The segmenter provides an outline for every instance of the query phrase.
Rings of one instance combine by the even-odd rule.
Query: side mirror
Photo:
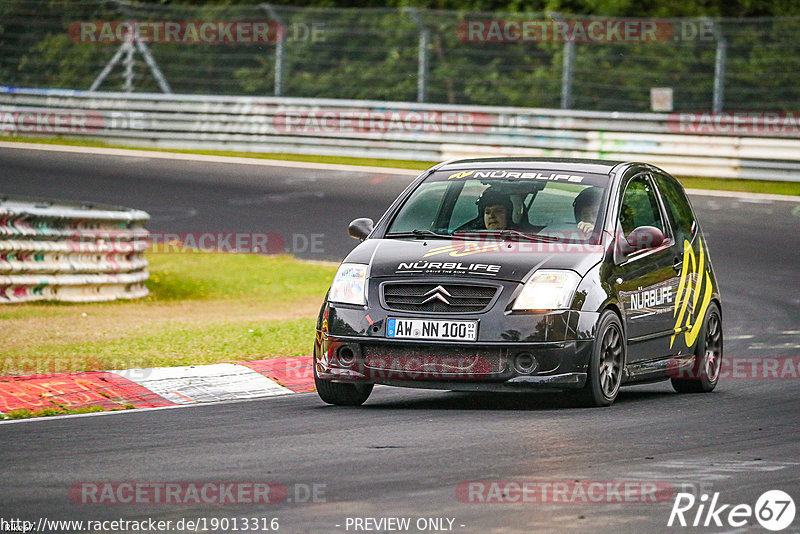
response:
[[[649,226],[641,226],[636,228],[626,237],[620,240],[620,248],[623,253],[628,254],[639,251],[651,249],[659,247],[665,241],[665,236],[661,230],[655,227]]]
[[[374,221],[370,218],[357,218],[350,222],[348,229],[348,234],[353,238],[362,241],[372,232],[374,225]]]

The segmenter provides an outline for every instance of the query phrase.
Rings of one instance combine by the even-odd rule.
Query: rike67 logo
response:
[[[678,493],[675,498],[667,526],[694,527],[724,527],[741,528],[751,524],[753,517],[764,528],[771,531],[782,531],[791,525],[795,518],[795,504],[791,496],[782,490],[770,490],[763,493],[756,501],[755,507],[745,503],[733,505],[720,502],[720,493],[716,492],[711,496],[704,493],[697,497],[690,493]]]

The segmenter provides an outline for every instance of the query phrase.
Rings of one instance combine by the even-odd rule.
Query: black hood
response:
[[[473,241],[461,239],[428,239],[397,238],[393,239],[367,239],[346,257],[345,262],[371,264],[369,274],[370,278],[436,276],[504,280],[522,282],[533,269],[571,269],[582,276],[603,258],[602,246],[597,245],[553,243],[540,243],[529,241],[499,241],[491,240]]]

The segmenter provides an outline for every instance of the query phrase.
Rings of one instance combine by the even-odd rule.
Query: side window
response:
[[[665,206],[673,229],[674,229],[678,243],[682,243],[685,238],[691,240],[692,230],[695,220],[690,204],[680,183],[671,176],[655,173],[656,182],[661,193],[661,197]]]
[[[623,233],[627,235],[636,228],[642,226],[652,226],[664,231],[664,226],[662,221],[661,214],[655,192],[649,180],[644,174],[636,177],[629,182],[622,199],[619,216],[619,220]]]

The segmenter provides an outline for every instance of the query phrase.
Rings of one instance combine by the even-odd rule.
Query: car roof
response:
[[[613,168],[624,162],[620,161],[572,158],[507,157],[497,157],[495,158],[475,158],[451,160],[441,164],[437,170],[458,170],[479,168],[484,169],[536,169],[561,170],[567,172],[609,174]]]

